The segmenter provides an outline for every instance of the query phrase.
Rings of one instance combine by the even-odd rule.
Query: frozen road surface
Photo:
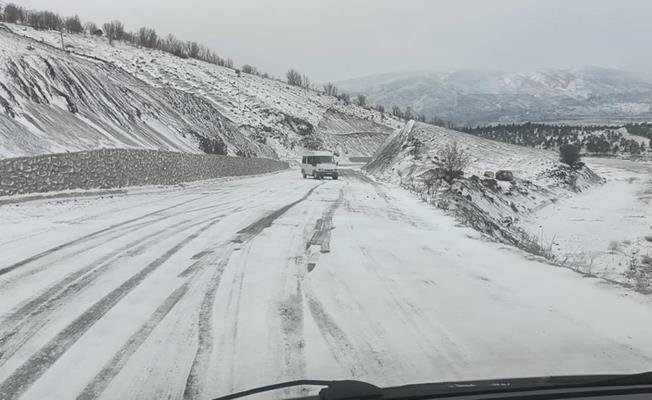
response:
[[[384,386],[429,381],[558,374],[622,373],[652,370],[652,303],[648,297],[530,259],[510,248],[481,240],[477,234],[399,190],[373,182],[358,172],[345,170],[340,181],[302,180],[297,170],[270,175],[199,183],[183,187],[134,189],[111,196],[52,199],[0,205],[0,399],[205,399],[256,386],[300,378],[330,379],[355,378]],[[278,395],[297,395],[301,391],[285,391]]]

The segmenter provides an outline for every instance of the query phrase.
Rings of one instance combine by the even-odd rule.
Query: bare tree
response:
[[[471,156],[468,154],[459,146],[457,142],[453,142],[452,144],[447,144],[439,151],[438,156],[445,174],[446,174],[446,180],[450,182],[457,176],[458,176],[471,164]]]
[[[31,11],[27,12],[24,12],[23,22],[37,30],[57,30],[61,31],[64,25],[62,18],[59,15],[49,11]]]
[[[186,46],[185,43],[179,40],[173,35],[169,34],[163,42],[162,42],[163,50],[181,58],[187,58]]]
[[[290,69],[286,74],[287,82],[288,84],[296,86],[302,86],[303,80],[301,74],[297,71],[293,69]]]
[[[415,118],[415,114],[412,108],[408,106],[405,111],[404,114],[404,118],[407,119],[413,119]]]
[[[337,96],[338,92],[338,90],[336,86],[332,83],[329,82],[329,83],[323,85],[324,91],[327,95],[336,96]]]
[[[87,34],[91,35],[95,34],[98,29],[98,25],[93,22],[86,22],[84,25],[84,30]]]
[[[301,86],[306,89],[309,89],[310,87],[310,81],[307,75],[303,74],[301,80]]]
[[[4,22],[15,23],[19,21],[24,22],[25,18],[25,10],[21,7],[17,6],[13,4],[7,4],[3,10]]]
[[[138,31],[136,35],[138,45],[149,48],[159,48],[159,39],[157,34],[155,30],[150,28],[145,27],[141,27]]]
[[[67,17],[64,22],[65,29],[70,33],[79,33],[83,32],[83,26],[79,16],[76,15],[72,17]]]
[[[242,72],[249,74],[256,75],[258,75],[258,71],[256,67],[253,66],[248,64],[244,64],[242,67]]]
[[[108,22],[103,25],[104,32],[106,36],[109,40],[111,42],[115,40],[123,40],[125,33],[124,26],[121,22],[116,20],[117,21]]]
[[[194,59],[198,59],[201,49],[200,45],[196,42],[194,41],[190,41],[186,43],[186,52],[187,56]]]

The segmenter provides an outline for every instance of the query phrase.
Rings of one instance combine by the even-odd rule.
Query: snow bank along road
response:
[[[0,206],[0,399],[51,399],[208,398],[262,384],[304,377],[332,379],[355,378],[386,386],[421,381],[552,374],[630,372],[652,369],[652,303],[649,298],[529,259],[507,247],[479,240],[477,234],[401,191],[375,183],[357,171],[345,171],[339,181],[302,180],[296,170],[276,174],[239,179],[210,181],[175,188],[142,188],[108,197],[44,200]]]

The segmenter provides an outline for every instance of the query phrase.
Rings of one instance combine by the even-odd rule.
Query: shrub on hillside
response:
[[[465,150],[460,147],[457,142],[452,142],[454,143],[445,145],[444,148],[439,151],[438,158],[448,178],[449,183],[455,177],[460,175],[471,163],[471,156],[465,152]]]
[[[572,166],[581,159],[578,147],[572,144],[563,144],[559,149],[560,161],[570,166]]]
[[[348,105],[350,102],[350,95],[346,93],[342,93],[336,96],[336,97],[343,102]]]

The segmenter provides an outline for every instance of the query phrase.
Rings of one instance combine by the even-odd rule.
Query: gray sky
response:
[[[155,28],[161,34],[172,33],[182,39],[200,41],[238,64],[249,63],[273,75],[282,76],[290,66],[307,74],[315,81],[339,80],[377,73],[410,70],[439,70],[469,68],[515,71],[592,66],[611,67],[645,73],[652,71],[652,0],[322,0],[14,0],[17,4],[36,9],[48,9],[64,15],[77,14],[85,21],[89,20],[100,23],[119,18],[131,31],[143,25]]]

